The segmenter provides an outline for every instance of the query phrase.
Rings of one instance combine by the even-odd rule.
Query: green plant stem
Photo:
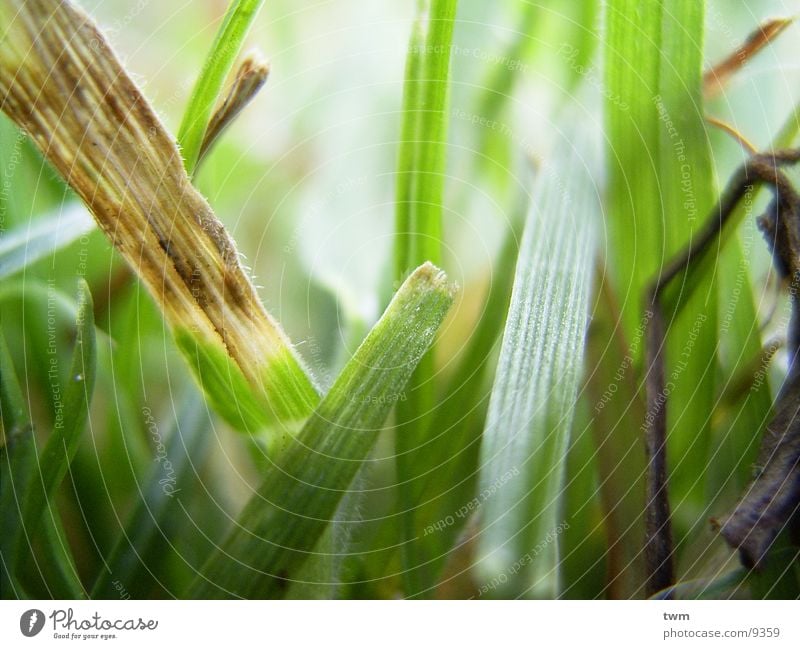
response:
[[[395,281],[401,281],[410,269],[428,261],[438,265],[441,261],[443,200],[448,113],[449,77],[453,33],[457,0],[419,0],[406,62],[401,139],[397,169],[395,247]],[[425,441],[436,404],[434,355],[431,351],[420,362],[407,387],[407,398],[399,403],[397,409],[398,427],[396,433],[398,496],[405,544],[403,552],[407,592],[417,592],[422,584],[414,583],[415,567],[421,560],[416,556],[414,538],[414,502],[412,494],[415,459]]]
[[[232,0],[202,70],[195,84],[179,130],[177,139],[182,152],[187,173],[191,176],[197,164],[214,107],[218,100],[225,80],[238,56],[244,40],[255,17],[264,0]]]

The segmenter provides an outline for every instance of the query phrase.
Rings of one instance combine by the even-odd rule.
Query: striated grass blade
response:
[[[500,580],[496,594],[553,597],[559,592],[557,536],[563,529],[561,498],[569,437],[582,365],[593,262],[593,233],[600,216],[599,196],[588,161],[593,157],[592,139],[583,134],[563,143],[535,182],[532,194],[533,205],[526,224],[516,269],[514,287],[484,432],[479,495],[481,526],[476,564],[479,589]],[[589,119],[586,115],[570,115],[576,121]]]

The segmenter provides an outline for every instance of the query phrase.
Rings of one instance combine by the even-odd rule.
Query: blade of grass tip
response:
[[[3,234],[0,240],[0,280],[64,248],[94,228],[94,221],[84,206],[73,202],[53,213],[43,216]]]
[[[395,279],[400,282],[410,270],[426,262],[439,264],[441,260],[443,199],[448,116],[449,74],[457,0],[419,0],[408,51],[403,104],[403,120],[397,170],[395,243]],[[399,508],[406,513],[402,518],[404,542],[404,568],[408,576],[413,575],[412,568],[419,563],[414,554],[414,503],[410,488],[416,459],[429,429],[436,403],[434,356],[432,352],[421,360],[407,387],[406,398],[397,404],[396,457]],[[416,591],[419,585],[407,583],[407,590]]]
[[[300,426],[319,401],[319,395],[300,358],[276,321],[267,313],[241,263],[236,246],[203,197],[191,185],[174,142],[92,21],[69,2],[41,3],[6,0],[0,6],[0,108],[20,124],[87,205],[98,223],[147,287],[169,323],[179,347],[216,410],[237,429],[262,434],[275,447]]]
[[[163,575],[153,575],[156,566],[164,565],[165,558],[174,557],[176,538],[194,527],[186,519],[188,502],[192,497],[192,489],[186,489],[196,482],[195,476],[207,453],[213,425],[199,395],[192,389],[179,406],[169,430],[164,434],[165,446],[158,454],[151,473],[143,482],[143,489],[119,539],[107,559],[91,591],[91,599],[112,599],[118,597],[120,583],[132,598],[152,598],[152,588],[156,585],[170,593]]]
[[[230,4],[193,90],[179,130],[177,139],[182,152],[187,173],[191,176],[199,159],[213,110],[219,98],[224,82],[241,50],[244,40],[255,17],[264,0],[233,0]]]
[[[500,584],[496,594],[554,598],[560,591],[558,572],[558,534],[570,523],[562,518],[561,498],[569,437],[582,365],[592,270],[594,231],[601,214],[592,160],[594,139],[589,131],[562,143],[533,185],[531,207],[520,248],[512,296],[481,448],[480,490],[477,501],[481,525],[476,563],[476,577],[480,591],[490,592],[492,584]],[[569,114],[569,124],[592,122],[588,115]]]
[[[0,580],[0,596],[4,599],[21,598],[14,569],[19,554],[14,546],[21,532],[21,513],[25,490],[36,467],[36,450],[34,437],[26,406],[4,335],[0,329],[0,421],[2,425],[2,445],[0,449],[0,516],[3,532],[0,536],[0,556],[2,560],[2,572]]]
[[[40,456],[37,469],[32,475],[24,496],[21,533],[15,543],[18,548],[23,541],[30,548],[46,515],[56,526],[55,532],[60,535],[58,514],[54,502],[56,488],[61,484],[76,453],[87,418],[95,381],[96,361],[96,345],[91,294],[85,280],[80,280],[76,326],[77,335],[71,363],[65,386],[59,386],[61,380],[57,367],[51,367],[50,384],[59,388],[54,393],[55,424],[47,442]],[[73,578],[72,589],[83,592],[73,565],[64,566],[64,575]]]
[[[351,482],[370,451],[386,417],[419,360],[429,347],[453,300],[454,287],[449,285],[443,273],[430,264],[425,264],[411,274],[296,438],[282,454],[238,519],[235,527],[223,544],[211,557],[187,594],[194,599],[227,596],[270,598],[283,596],[327,527],[342,498],[348,493]]]

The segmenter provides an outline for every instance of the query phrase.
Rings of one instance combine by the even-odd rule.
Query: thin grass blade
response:
[[[65,385],[56,392],[60,401],[54,404],[56,414],[54,427],[40,456],[37,470],[31,481],[24,500],[23,519],[23,534],[29,544],[35,536],[44,515],[55,519],[58,515],[53,505],[55,491],[66,475],[77,450],[88,415],[95,382],[96,364],[96,345],[91,295],[88,286],[81,280],[78,297],[77,335],[71,363]],[[60,380],[56,375],[52,380],[57,385]]]
[[[232,68],[255,16],[263,3],[263,0],[232,0],[226,13],[222,24],[194,87],[178,133],[178,143],[181,148],[187,173],[191,176],[198,162],[214,107],[219,100],[224,82]]]
[[[403,118],[397,171],[394,260],[396,281],[401,281],[410,270],[426,262],[441,264],[443,203],[449,90],[449,74],[457,0],[419,0],[407,57],[403,105]],[[430,353],[421,360],[407,387],[405,399],[397,404],[396,448],[397,452],[398,503],[403,514],[402,526],[405,543],[403,555],[407,590],[414,593],[421,588],[421,583],[414,583],[415,567],[421,562],[416,555],[414,510],[416,504],[411,493],[416,462],[428,434],[436,405],[434,355]]]

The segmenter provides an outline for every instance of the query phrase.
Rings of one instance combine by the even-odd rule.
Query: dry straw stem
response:
[[[794,18],[781,18],[768,19],[750,34],[742,45],[720,62],[704,73],[703,78],[703,89],[706,100],[714,98],[723,90],[734,74],[740,70],[751,59],[774,40],[793,22]]]
[[[198,164],[210,150],[217,139],[222,133],[236,118],[245,107],[255,96],[265,83],[269,73],[269,64],[261,59],[258,54],[250,54],[242,61],[227,95],[210,120],[198,155]]]
[[[242,429],[255,430],[276,421],[299,422],[309,414],[320,398],[285,334],[265,310],[241,265],[234,243],[203,197],[192,187],[176,145],[91,20],[68,2],[49,0],[0,0],[0,108],[31,136],[49,160],[87,204],[101,228],[148,287],[172,327],[177,340],[221,414]]]

